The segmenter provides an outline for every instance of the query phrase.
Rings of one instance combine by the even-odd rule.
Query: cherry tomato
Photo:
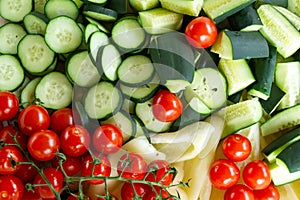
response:
[[[76,157],[66,156],[66,160],[62,163],[62,166],[64,170],[68,176],[73,176],[77,174],[81,171],[82,159],[82,157]],[[59,165],[59,159],[56,157],[51,160],[52,167],[58,167]]]
[[[31,164],[27,163],[29,164],[22,164],[21,163],[20,168],[15,174],[15,176],[19,177],[21,181],[25,184],[33,180],[38,173],[38,172],[35,167]],[[40,161],[34,160],[36,159],[31,158],[31,161],[34,162],[35,165],[39,167],[41,166],[39,162]],[[24,158],[24,162],[28,162],[28,160],[25,156]]]
[[[19,131],[18,128],[11,124],[4,127],[3,128],[0,132],[0,141],[2,141],[6,144],[16,144],[12,136],[14,136],[16,139],[19,145],[24,149],[26,149],[27,143],[26,145],[27,140],[27,136]]]
[[[87,152],[87,149],[90,145],[90,135],[88,131],[83,127],[79,125],[72,125],[70,126],[69,126],[61,132],[60,139],[61,146],[62,150],[66,155],[75,157],[80,156],[81,156]]]
[[[85,195],[83,196],[78,197],[80,196],[69,195],[66,200],[75,200],[82,199],[87,200],[91,200],[91,198]],[[76,195],[78,195],[77,193]]]
[[[186,26],[185,33],[185,34],[189,43],[193,46],[197,48],[205,48],[209,47],[213,45],[217,38],[218,34],[217,28],[214,22],[209,18],[201,16],[196,18],[189,22],[190,23]]]
[[[37,193],[31,190],[26,190],[25,188],[23,195],[22,200],[43,200]]]
[[[5,176],[0,176],[0,199],[3,200],[21,200],[24,198],[22,198],[24,191],[24,186],[20,179],[17,177],[13,175],[3,175]]]
[[[134,153],[129,152],[121,156],[121,157],[117,164],[117,171],[119,175],[124,178],[136,180],[140,180],[144,178],[146,174],[147,170],[147,164],[145,160],[141,155]]]
[[[4,175],[13,174],[17,172],[20,168],[22,166],[16,163],[17,162],[22,162],[24,159],[24,157],[21,151],[18,147],[8,145],[3,147],[0,150],[0,174]],[[12,163],[13,160],[15,163],[15,165],[13,164]]]
[[[15,117],[19,110],[19,102],[17,96],[10,92],[6,91],[0,91],[0,121],[7,121],[12,119]]]
[[[122,187],[121,190],[121,194],[122,200],[127,200],[140,199],[137,197],[142,197],[146,194],[151,191],[151,187],[148,185],[139,183],[135,183],[125,182]]]
[[[118,151],[122,145],[123,141],[123,138],[121,130],[116,126],[112,124],[103,124],[96,129],[93,134],[93,145],[95,149],[97,151],[107,155],[108,154],[114,153]]]
[[[160,121],[167,122],[171,122],[177,119],[182,113],[183,107],[182,103],[178,97],[174,94],[167,90],[161,90],[161,91],[157,93],[154,97],[152,104],[152,110],[154,117]]]
[[[278,190],[274,185],[272,182],[267,188],[260,190],[255,190],[253,191],[255,199],[256,200],[279,200],[280,198],[280,194]]]
[[[246,137],[242,135],[238,134],[233,134],[225,138],[225,139],[222,144],[222,150],[225,156],[229,159],[235,162],[239,162],[245,160],[251,154],[252,148],[250,140]]]
[[[111,172],[111,166],[110,162],[106,156],[104,155],[103,155],[96,159],[99,159],[95,164],[95,162],[90,154],[84,157],[82,169],[82,176],[87,177],[91,176],[93,172],[93,176],[98,177],[96,176],[101,177],[110,176]],[[104,183],[104,180],[102,179],[94,179],[90,180],[87,180],[88,183],[93,184],[100,184]]]
[[[59,169],[53,168],[45,168],[44,167],[43,172],[45,176],[53,187],[56,192],[60,193],[63,187],[64,178],[63,174]],[[34,189],[37,194],[41,197],[46,199],[50,199],[55,198],[55,194],[54,193],[49,186],[50,185],[45,185],[46,183],[45,181],[39,173],[35,178],[33,183],[36,184],[41,185],[39,186],[35,186]]]
[[[226,190],[226,191],[224,195],[224,200],[255,200],[253,192],[250,188],[245,185],[241,184],[237,184]]]
[[[172,173],[169,173],[170,171],[169,163],[167,161],[163,160],[154,160],[148,164],[148,173],[146,179],[148,181],[154,182],[158,182],[162,184],[167,186],[171,184],[173,180],[174,176]]]
[[[35,132],[48,129],[48,128],[50,124],[50,116],[47,110],[43,107],[39,105],[29,105],[29,106],[22,110],[18,117],[18,124],[20,131],[29,136]]]
[[[56,155],[60,148],[60,141],[58,135],[54,132],[50,130],[42,130],[32,134],[29,138],[27,146],[28,151],[33,158],[40,161],[48,161],[54,158]]]
[[[66,128],[71,125],[75,125],[74,124],[73,112],[71,108],[62,108],[53,112],[50,117],[50,129],[59,134]]]
[[[156,192],[154,191],[147,192],[143,197],[142,200],[157,200],[158,198],[159,197],[163,199],[171,200],[174,198],[171,198],[169,193],[165,190],[159,188]]]
[[[224,190],[229,188],[236,184],[237,184],[238,181],[240,177],[240,171],[238,167],[237,167],[235,163],[227,159],[219,159],[212,164],[209,175],[210,175],[210,180],[213,186],[219,189]]]
[[[245,166],[245,167],[243,171],[243,179],[246,185],[247,185],[250,187],[255,190],[259,190],[267,188],[271,182],[271,176],[270,171],[268,165],[264,162],[260,160],[255,160],[250,162]]]

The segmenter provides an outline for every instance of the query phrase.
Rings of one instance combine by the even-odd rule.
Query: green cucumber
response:
[[[223,30],[219,35],[216,42],[214,44],[211,49],[211,51],[218,54],[221,58],[232,59],[236,60],[239,59],[262,58],[269,57],[269,49],[268,44],[265,38],[257,31],[237,31]]]
[[[300,16],[298,16],[298,15],[283,7],[278,6],[274,6],[275,9],[277,10],[283,15],[290,21],[292,25],[294,25],[297,30],[299,31],[300,29]]]
[[[228,85],[228,95],[230,96],[244,89],[250,85],[254,82],[255,82],[255,79],[247,62],[243,59],[235,60],[231,60],[221,58],[218,66],[220,70],[224,75],[226,78]]]
[[[265,4],[259,7],[257,11],[261,19],[263,26],[260,31],[267,40],[271,44],[276,47],[278,52],[285,58],[289,57],[295,53],[300,47],[300,32],[278,11],[271,5]]]
[[[0,3],[0,16],[3,18],[12,22],[21,22],[26,15],[32,11],[33,5],[33,1],[31,0],[1,0]]]
[[[166,9],[179,13],[192,16],[196,16],[195,17],[199,15],[202,8],[203,2],[203,0],[191,0],[187,1],[177,0],[160,0],[161,6]]]
[[[46,16],[50,19],[52,19],[59,16],[67,16],[75,20],[76,20],[79,14],[79,10],[77,6],[73,0],[48,0],[45,5],[44,8],[44,12]]]
[[[105,6],[109,8],[118,12],[118,14],[125,14],[137,12],[130,6],[129,0],[121,0],[123,1],[117,0],[108,0]]]
[[[142,0],[144,1],[138,0],[129,0],[130,5],[136,10],[138,11],[142,11],[152,9],[158,7],[160,2],[158,1],[160,0]]]
[[[118,14],[116,11],[102,6],[94,3],[87,3],[89,4],[85,4],[85,5],[83,8],[83,13],[84,15],[92,18],[96,20],[104,21],[108,21],[109,22],[117,20],[118,16]]]
[[[288,0],[288,8],[287,6],[288,10],[289,10],[298,15],[299,17],[300,15],[300,4],[299,0]]]
[[[47,24],[49,21],[49,19],[44,15],[34,11],[32,12],[31,12],[25,16],[23,21],[24,25],[25,28],[28,33],[33,34],[37,34],[44,35],[46,28]]]
[[[20,97],[20,102],[23,108],[24,108],[32,104],[36,100],[35,97],[35,89],[37,85],[41,79],[41,77],[37,77],[29,81],[23,89],[22,89]]]
[[[286,109],[276,114],[270,118],[261,125],[261,132],[263,136],[265,136],[289,129],[290,128],[292,128],[300,124],[300,114],[299,116],[300,110],[300,104]]]
[[[265,112],[269,114],[270,115],[272,115],[274,111],[276,111],[285,94],[275,83],[272,83],[270,94],[269,98],[267,100],[259,99],[260,102]]]
[[[219,23],[226,19],[228,17],[243,9],[251,4],[255,2],[255,0],[209,0],[205,0],[203,4],[203,9],[206,14],[217,23]]]

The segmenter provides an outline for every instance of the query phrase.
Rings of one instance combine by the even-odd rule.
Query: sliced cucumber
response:
[[[92,18],[96,20],[105,21],[109,21],[109,22],[117,20],[118,14],[115,10],[109,9],[97,4],[93,3],[87,3],[89,4],[85,4],[85,5],[83,8],[83,13],[84,15]]]
[[[160,1],[158,0],[142,0],[144,1],[138,0],[129,0],[130,5],[136,10],[138,11],[142,11],[152,9],[159,6],[160,5]]]
[[[88,42],[88,41],[90,37],[93,33],[98,32],[100,31],[97,25],[92,23],[88,23],[85,27],[84,32],[84,39],[87,44]]]
[[[270,96],[267,100],[260,99],[260,102],[265,112],[269,114],[270,115],[272,115],[277,109],[285,94],[275,83],[273,83],[271,87]]]
[[[48,0],[45,5],[44,8],[44,12],[46,16],[50,19],[52,19],[59,16],[67,16],[75,20],[76,20],[79,14],[79,10],[76,4],[73,0]]]
[[[46,27],[49,20],[46,16],[37,12],[31,12],[25,16],[23,21],[24,25],[25,28],[28,33],[33,34],[37,34],[44,35],[45,33]]]
[[[279,6],[275,6],[273,7],[277,10],[283,15],[290,21],[292,25],[294,25],[297,30],[300,31],[300,16],[299,16],[286,8]]]
[[[0,13],[1,17],[12,22],[21,22],[26,15],[31,12],[31,11],[33,7],[33,1],[31,0],[1,0],[0,3]]]
[[[90,55],[93,62],[97,65],[98,61],[97,62],[97,58],[100,48],[104,46],[109,44],[109,39],[107,35],[105,33],[98,30],[98,31],[93,32],[90,36],[87,42],[87,43],[89,54]]]
[[[35,89],[37,85],[41,79],[41,77],[38,77],[31,80],[26,85],[22,90],[21,93],[20,98],[20,102],[22,106],[24,108],[30,105],[36,100],[35,97]]]
[[[72,86],[67,77],[63,74],[59,72],[50,72],[50,73],[44,76],[40,81],[36,87],[35,92],[35,98],[37,99],[41,102],[44,107],[51,109],[58,109],[63,108],[69,106],[72,100],[72,96],[73,90]]]
[[[177,13],[186,14],[186,15],[195,16],[195,17],[199,15],[202,8],[203,2],[203,0],[191,0],[187,1],[177,0],[160,0],[161,6],[166,9],[173,11]]]
[[[298,15],[299,17],[300,15],[300,4],[299,0],[288,0],[288,4],[287,8],[291,11]]]

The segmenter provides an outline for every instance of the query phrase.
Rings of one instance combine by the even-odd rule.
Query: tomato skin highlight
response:
[[[186,26],[185,33],[187,40],[191,45],[197,48],[207,48],[213,45],[216,40],[218,35],[218,31],[216,26],[214,22],[209,18],[201,16],[196,18],[189,22],[190,23]]]
[[[174,94],[167,90],[161,90],[155,95],[153,100],[152,103],[152,112],[156,119],[163,122],[171,122],[179,118],[182,113],[183,109],[183,107],[182,103],[178,97]]]
[[[246,185],[247,185],[254,190],[259,190],[267,188],[271,182],[271,176],[270,171],[268,165],[264,162],[260,160],[256,160],[249,162],[245,167],[243,171],[243,179]]]
[[[222,144],[222,150],[224,155],[229,159],[235,162],[239,162],[244,160],[249,157],[250,153],[251,155],[252,148],[250,140],[246,137],[242,135],[238,134],[232,134],[225,138]]]
[[[29,136],[34,133],[41,130],[45,130],[49,128],[50,124],[50,116],[47,110],[43,107],[39,105],[31,105],[22,110],[18,117],[18,125],[21,132]]]
[[[14,146],[6,145],[8,146],[5,146],[0,149],[0,174],[4,175],[8,175],[15,174],[21,167],[22,166],[18,164],[14,165],[16,166],[12,165],[12,161],[16,162],[20,162],[24,161],[24,157],[21,151],[18,147]]]
[[[212,164],[209,172],[210,180],[213,186],[221,190],[224,190],[236,185],[240,177],[240,171],[238,167],[237,167],[235,163],[227,159],[219,159]]]
[[[248,186],[241,184],[237,184],[226,190],[226,191],[224,195],[224,200],[255,200],[253,192]]]
[[[74,125],[74,123],[73,112],[71,108],[62,108],[53,112],[50,117],[50,129],[57,133],[59,135],[63,130],[69,126]]]
[[[5,176],[0,176],[0,199],[3,200],[22,200],[23,198],[22,199],[24,192],[24,186],[20,179],[17,177],[13,175],[3,175]]]
[[[7,121],[13,119],[17,114],[19,110],[19,101],[16,95],[11,92],[5,91],[0,91],[0,121]]]

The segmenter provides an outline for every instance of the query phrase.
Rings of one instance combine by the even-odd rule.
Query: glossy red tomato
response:
[[[79,125],[71,125],[62,131],[60,136],[61,148],[64,153],[69,156],[78,157],[76,156],[81,156],[86,153],[90,145],[90,135],[88,131],[83,127]]]
[[[201,16],[196,18],[189,22],[190,23],[186,26],[185,33],[186,37],[190,44],[197,48],[205,48],[209,47],[213,45],[217,38],[218,34],[217,28],[214,22],[209,18]]]
[[[63,174],[59,169],[53,168],[44,168],[43,171],[44,174],[47,179],[57,193],[60,193],[63,187],[64,178]],[[35,184],[42,185],[40,186],[35,186],[34,189],[37,194],[41,197],[45,199],[51,199],[56,197],[54,193],[50,188],[50,187],[45,185],[46,183],[45,181],[39,173],[35,178],[33,183]]]
[[[24,198],[22,198],[24,191],[24,186],[20,179],[17,177],[13,175],[3,175],[5,176],[0,176],[0,199],[3,200],[21,200]]]
[[[47,110],[43,107],[39,105],[29,105],[28,107],[24,108],[21,112],[18,117],[18,124],[20,131],[29,136],[35,132],[48,129],[48,128],[50,124],[50,116]]]
[[[151,187],[148,185],[139,183],[135,183],[125,182],[122,187],[121,190],[121,194],[122,200],[129,200],[138,199],[142,197],[146,194],[150,192],[151,191]]]
[[[231,135],[230,135],[226,138],[225,139],[222,144],[222,150],[224,155],[229,159],[235,162],[239,162],[245,160],[251,154],[252,148],[250,140],[246,137],[242,135],[238,134],[233,134]]]
[[[116,126],[112,124],[103,124],[96,129],[93,134],[93,146],[97,151],[107,155],[108,154],[114,153],[118,151],[122,145],[123,143],[123,138],[121,130]]]
[[[152,104],[152,110],[154,117],[160,121],[167,122],[171,122],[179,118],[182,113],[183,107],[182,103],[178,97],[174,94],[167,90],[160,90],[154,97]]]
[[[75,125],[74,124],[73,112],[71,108],[62,108],[55,111],[51,114],[50,121],[50,129],[59,134],[66,128],[71,125]]]
[[[82,172],[82,176],[87,177],[91,176],[92,175],[96,177],[106,177],[110,176],[111,172],[111,164],[107,157],[104,155],[103,155],[98,158],[99,160],[95,163],[92,156],[90,155],[86,155],[83,161]],[[94,179],[90,180],[87,180],[88,183],[93,184],[100,184],[104,183],[104,180],[102,179]]]
[[[156,200],[161,198],[164,199],[171,200],[174,198],[170,197],[170,194],[165,190],[159,189],[155,192],[156,191],[150,191],[145,194],[142,198],[142,200]]]
[[[83,160],[82,157],[76,157],[66,156],[66,160],[62,163],[62,166],[64,170],[68,176],[73,176],[77,174],[81,171],[82,161]],[[52,167],[59,167],[59,161],[57,157],[56,157],[51,160]]]
[[[18,162],[22,162],[24,159],[24,157],[21,151],[18,147],[9,145],[2,147],[0,150],[0,174],[4,175],[9,174],[13,174],[17,172],[20,168],[22,166],[16,163]]]
[[[19,177],[21,181],[25,184],[32,181],[38,173],[38,172],[35,167],[31,164],[21,164],[20,168],[15,174],[15,176]],[[34,162],[35,165],[39,167],[41,166],[39,162],[32,158],[31,157],[31,161]],[[24,162],[28,162],[28,160],[25,156],[24,158]]]
[[[250,187],[255,190],[259,190],[267,188],[271,182],[271,176],[270,171],[268,165],[264,162],[260,160],[255,160],[250,162],[245,166],[245,167],[243,171],[243,179],[246,185],[247,185]]]
[[[280,194],[278,190],[274,185],[272,182],[267,188],[260,190],[255,190],[253,191],[255,199],[256,200],[279,200],[280,198]]]
[[[27,146],[28,151],[33,158],[40,161],[48,161],[54,158],[56,155],[60,148],[60,141],[58,135],[54,132],[50,130],[42,130],[32,134],[29,138]]]
[[[25,188],[24,193],[22,199],[23,200],[43,200],[38,194],[31,190],[26,190]]]
[[[0,131],[0,141],[2,141],[6,144],[16,144],[16,143],[12,136],[14,136],[18,142],[18,143],[25,151],[27,144],[27,136],[19,131],[18,128],[11,124],[6,126]]]
[[[158,182],[164,185],[170,185],[172,182],[175,174],[169,173],[170,171],[169,163],[167,161],[163,160],[154,160],[148,164],[148,173],[146,179],[148,181],[154,182]]]
[[[226,191],[224,195],[224,200],[255,200],[253,192],[250,188],[245,185],[241,184],[237,184],[226,190]]]
[[[12,119],[15,117],[19,110],[19,102],[17,96],[10,92],[4,91],[0,91],[0,121],[7,121]]]
[[[237,167],[235,163],[227,159],[219,159],[213,163],[210,169],[209,176],[210,174],[210,180],[213,186],[219,189],[224,190],[229,188],[236,184],[237,184],[238,181],[240,177],[240,171],[238,167]]]
[[[127,153],[122,156],[121,157],[117,164],[117,171],[119,175],[124,178],[136,180],[140,180],[144,178],[146,174],[147,170],[147,164],[144,158],[140,155],[136,153],[132,153],[131,152]]]

